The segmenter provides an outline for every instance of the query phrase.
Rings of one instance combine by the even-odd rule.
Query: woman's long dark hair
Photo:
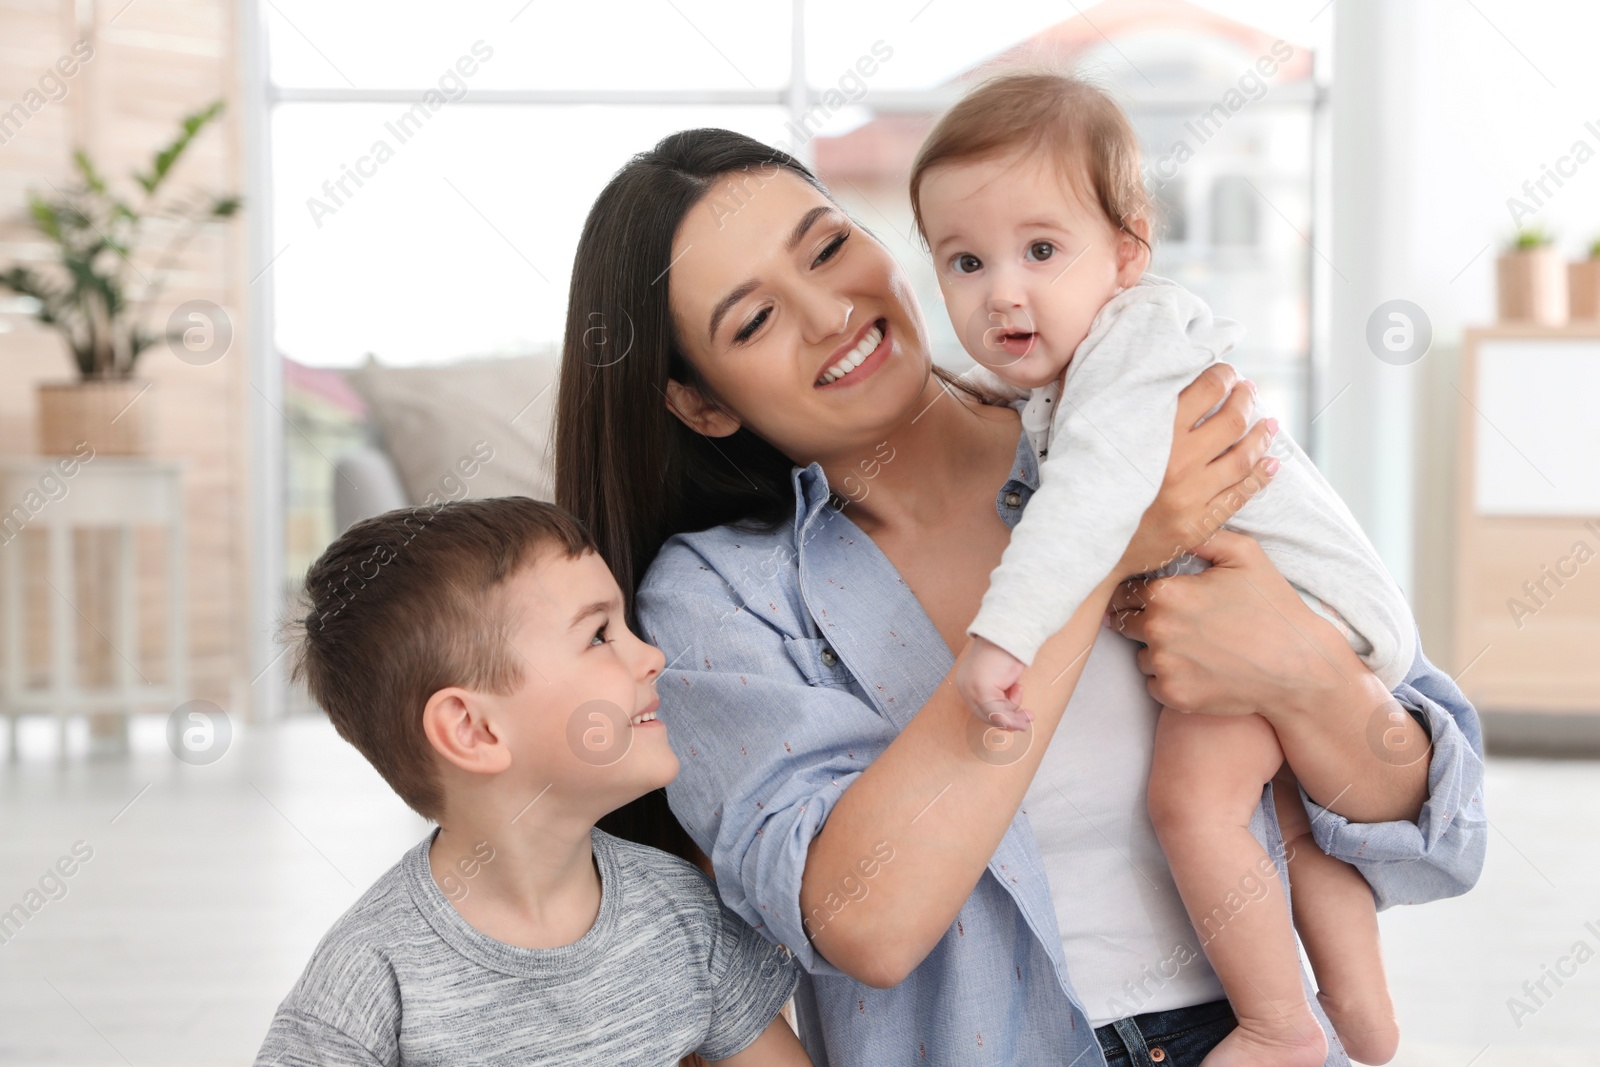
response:
[[[714,440],[693,431],[666,408],[665,392],[669,378],[703,390],[705,386],[676,339],[668,298],[673,240],[683,219],[723,176],[747,172],[755,189],[781,167],[828,195],[813,174],[792,156],[732,130],[705,128],[674,133],[635,157],[614,176],[593,204],[579,240],[572,276],[556,407],[554,454],[556,502],[583,520],[624,594],[630,617],[639,580],[663,543],[673,534],[732,523],[771,528],[794,515],[790,459],[747,428]],[[603,819],[601,829],[693,859],[693,844],[668,809],[659,789]],[[965,388],[954,376],[936,367],[943,381]]]
[[[699,375],[683,356],[675,334],[668,297],[672,242],[683,219],[722,176],[749,171],[754,184],[781,166],[821,190],[814,176],[794,158],[741,134],[721,129],[694,129],[673,134],[631,160],[611,180],[592,206],[579,241],[572,276],[556,410],[555,465],[557,502],[584,520],[629,602],[648,563],[671,533],[747,520],[769,525],[793,510],[789,459],[746,428],[714,442],[688,428],[667,409],[664,398],[668,379],[703,388]]]

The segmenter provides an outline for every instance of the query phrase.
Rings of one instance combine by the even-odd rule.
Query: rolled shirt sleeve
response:
[[[1419,638],[1413,669],[1392,693],[1401,706],[1421,717],[1431,736],[1428,778],[1429,794],[1415,822],[1354,823],[1315,803],[1301,790],[1316,841],[1325,852],[1358,868],[1372,887],[1379,908],[1441,899],[1464,893],[1478,881],[1484,863],[1488,825],[1483,807],[1483,754],[1481,730],[1475,709],[1449,677],[1425,658]],[[1380,757],[1384,756],[1383,731],[1388,727],[1384,709],[1376,709],[1367,737]]]

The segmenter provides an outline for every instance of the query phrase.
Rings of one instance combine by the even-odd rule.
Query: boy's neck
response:
[[[599,913],[601,886],[591,845],[592,824],[578,819],[552,819],[553,812],[527,812],[511,824],[495,818],[490,825],[476,825],[472,819],[452,819],[440,828],[427,855],[434,881],[466,922],[485,935],[508,944],[528,948],[551,948],[574,943],[592,927]]]

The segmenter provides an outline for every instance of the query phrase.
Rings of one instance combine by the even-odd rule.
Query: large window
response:
[[[722,125],[788,148],[810,164],[858,220],[881,237],[913,277],[942,365],[968,364],[943,314],[928,261],[913,232],[904,182],[912,155],[935,115],[977,77],[1009,66],[1046,64],[1080,70],[1114,91],[1134,120],[1165,221],[1153,269],[1197,290],[1218,313],[1245,321],[1247,338],[1234,358],[1290,429],[1303,439],[1315,405],[1309,391],[1318,264],[1310,244],[1317,201],[1315,145],[1323,100],[1309,46],[1252,25],[1267,9],[1241,2],[1097,3],[1018,2],[984,7],[928,0],[862,5],[856,0],[810,0],[792,5],[673,0],[559,5],[519,0],[484,5],[263,0],[269,48],[270,263],[273,297],[268,339],[284,373],[288,583],[332,537],[332,458],[369,434],[342,374],[369,359],[400,366],[551,351],[559,343],[573,251],[585,213],[601,186],[628,157],[674,129]]]

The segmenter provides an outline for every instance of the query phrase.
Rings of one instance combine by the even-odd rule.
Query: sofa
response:
[[[443,499],[516,495],[553,500],[554,474],[551,462],[551,440],[559,354],[549,350],[535,355],[465,360],[443,365],[391,367],[372,362],[345,374],[345,379],[365,404],[372,431],[369,442],[346,449],[334,461],[332,510],[336,531],[342,531],[358,520],[403,506],[417,506]]]

